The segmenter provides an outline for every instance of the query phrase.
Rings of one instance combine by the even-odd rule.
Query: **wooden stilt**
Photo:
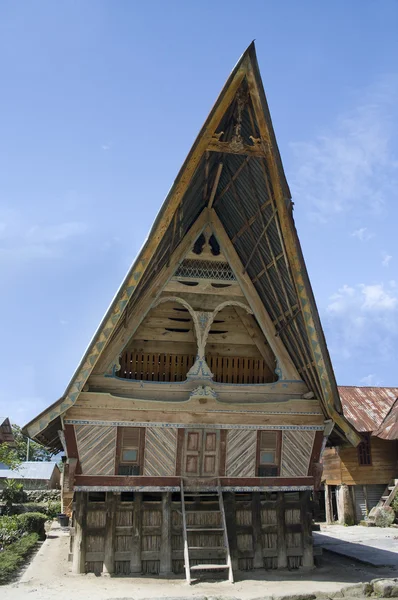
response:
[[[115,567],[115,534],[116,512],[116,495],[112,492],[106,492],[106,521],[105,525],[104,548],[103,574],[107,574],[110,575],[114,573]]]
[[[188,544],[187,529],[187,525],[185,508],[184,487],[183,480],[181,479],[180,489],[181,491],[181,505],[182,509],[183,531],[184,557],[184,564],[187,584],[191,584],[191,578],[189,556]]]
[[[142,492],[136,492],[134,498],[133,527],[132,544],[131,548],[130,569],[130,573],[142,573],[141,550],[141,537],[142,533],[141,522],[142,500]]]
[[[170,574],[172,570],[171,541],[171,492],[162,492],[162,525],[161,534],[160,569],[160,574]]]
[[[85,534],[87,515],[87,493],[83,492],[76,492],[75,499],[74,528],[75,529],[73,543],[73,549],[72,572],[75,574],[85,573],[85,559],[86,543]]]
[[[303,567],[311,568],[314,566],[313,551],[313,541],[311,524],[312,518],[310,507],[311,492],[307,490],[300,492],[301,520],[303,553],[302,564]]]
[[[331,497],[331,493],[330,486],[326,484],[325,485],[325,510],[326,522],[327,524],[331,524],[333,523],[332,512]]]
[[[287,555],[286,529],[285,512],[284,492],[278,492],[277,495],[276,513],[277,519],[277,529],[278,559],[277,557],[278,565],[277,563],[278,568],[285,568],[288,566]]]
[[[253,568],[256,569],[263,568],[264,566],[263,558],[262,554],[261,531],[261,507],[260,492],[253,492],[252,497],[252,526],[253,548],[254,553],[253,564]]]
[[[238,570],[238,553],[237,544],[236,521],[235,492],[227,492],[225,495],[225,514],[227,526],[232,567],[233,570]]]

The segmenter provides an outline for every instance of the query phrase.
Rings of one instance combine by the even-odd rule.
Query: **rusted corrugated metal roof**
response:
[[[391,408],[378,430],[373,433],[373,435],[383,439],[390,440],[398,440],[398,398],[395,404]]]
[[[381,426],[386,417],[390,412],[398,397],[398,387],[367,387],[339,386],[338,388],[345,417],[355,428],[359,432],[376,432]],[[396,437],[398,437],[398,426],[395,422],[397,433]],[[398,416],[398,406],[397,404],[396,416]],[[381,434],[377,437],[383,437]],[[396,439],[388,437],[387,439]]]

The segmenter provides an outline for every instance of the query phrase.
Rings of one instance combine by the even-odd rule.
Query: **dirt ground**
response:
[[[54,524],[47,539],[17,582],[0,588],[0,596],[2,600],[93,600],[113,600],[169,598],[177,599],[188,598],[211,597],[248,600],[276,596],[321,592],[330,593],[339,591],[343,586],[380,577],[397,576],[397,569],[370,567],[352,560],[326,552],[323,557],[321,566],[311,571],[294,570],[290,571],[260,571],[235,573],[236,583],[232,585],[226,581],[201,581],[188,586],[183,578],[163,579],[152,577],[97,577],[93,574],[85,575],[71,575],[71,563],[67,562],[69,534]]]

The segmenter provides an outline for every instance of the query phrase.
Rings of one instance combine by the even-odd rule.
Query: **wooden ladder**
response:
[[[211,570],[216,571],[228,570],[228,579],[230,583],[234,583],[232,565],[229,547],[228,536],[225,515],[222,491],[220,481],[217,479],[217,490],[216,494],[203,487],[199,490],[195,490],[194,495],[200,498],[218,495],[219,512],[221,513],[221,527],[203,526],[187,526],[187,521],[186,517],[187,513],[192,513],[201,512],[198,510],[186,510],[185,503],[185,494],[183,481],[181,478],[181,500],[183,527],[184,561],[185,571],[187,583],[191,585],[191,572]],[[199,564],[190,566],[189,550],[219,550],[221,549],[225,550],[226,560],[225,564]],[[217,547],[204,547],[190,546],[188,540],[189,534],[196,532],[214,532],[223,533],[223,546]]]
[[[380,506],[381,507],[390,506],[395,497],[398,492],[398,479],[394,479],[396,480],[391,480],[384,492],[384,493],[379,502],[378,507]]]
[[[390,506],[395,497],[398,493],[398,479],[392,479],[385,489],[384,492],[376,506],[369,512],[368,520],[370,524],[374,524],[375,518],[376,509],[385,507]]]

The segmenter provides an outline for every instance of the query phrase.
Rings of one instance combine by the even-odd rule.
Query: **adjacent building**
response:
[[[59,489],[61,476],[59,466],[54,462],[43,462],[27,461],[22,463],[15,469],[0,468],[0,489],[4,488],[6,480],[14,479],[23,484],[24,490],[36,490]]]
[[[63,487],[64,510],[73,509],[72,550],[73,572],[138,573],[185,573],[189,582],[198,570],[225,570],[232,582],[234,569],[312,567],[311,494],[321,481],[320,453],[327,442],[356,444],[361,440],[343,414],[340,399],[292,215],[293,206],[281,161],[252,43],[233,70],[190,151],[156,219],[149,236],[107,312],[63,396],[24,428],[25,434],[54,449],[64,449],[67,457]],[[156,178],[156,165],[163,158],[155,154],[150,158]],[[133,227],[140,214],[128,215]]]
[[[345,417],[361,436],[362,441],[356,448],[346,445],[327,448],[323,454],[323,474],[325,497],[326,520],[330,523],[336,521],[348,524],[357,523],[367,518],[373,508],[386,502],[398,481],[398,388],[378,387],[362,387],[340,386],[339,391]]]

